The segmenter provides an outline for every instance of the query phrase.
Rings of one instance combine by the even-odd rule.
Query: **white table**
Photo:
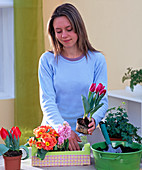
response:
[[[89,166],[74,166],[58,167],[41,167],[43,168],[39,167],[32,167],[31,164],[31,159],[23,160],[21,162],[21,170],[97,170],[95,169],[94,158],[93,159],[91,155],[91,165]],[[0,170],[5,170],[4,165],[3,159],[1,155],[0,157]],[[140,169],[141,170],[142,170],[142,164],[141,162]]]
[[[123,90],[114,90],[108,91],[109,104],[109,108],[116,106],[116,107],[122,104],[123,100],[125,103],[125,107],[127,111],[129,120],[131,123],[138,127],[140,127],[139,132],[138,130],[139,135],[141,135],[142,137],[142,91],[141,94],[136,94],[132,92],[125,89]]]
[[[31,164],[31,159],[23,160],[21,162],[21,170],[46,170],[44,169],[49,170],[81,170],[79,169],[84,170],[95,170],[94,158],[91,158],[91,165],[89,166],[73,166],[57,167],[41,167],[43,168],[39,167],[32,167]],[[0,157],[0,170],[5,170],[4,165],[3,157],[1,155]]]

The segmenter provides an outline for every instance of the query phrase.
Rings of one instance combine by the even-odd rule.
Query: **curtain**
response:
[[[14,0],[14,42],[15,64],[15,104],[14,108],[15,110],[14,114],[15,126],[19,127],[22,133],[21,138],[22,143],[25,143],[27,139],[31,136],[34,128],[40,125],[42,117],[42,113],[40,107],[39,99],[38,78],[38,63],[40,55],[44,52],[44,44],[43,23],[42,0]]]

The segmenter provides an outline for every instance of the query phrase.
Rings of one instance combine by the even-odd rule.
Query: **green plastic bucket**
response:
[[[124,146],[129,147],[130,147],[133,149],[139,149],[139,151],[126,153],[113,153],[105,152],[97,150],[96,150],[99,146],[102,150],[103,149],[106,147],[106,143],[104,142],[96,143],[91,146],[91,150],[92,149],[95,162],[95,168],[98,170],[138,170],[140,169],[140,165],[142,149],[142,145],[137,143],[134,143],[130,144],[125,141],[112,141],[112,146],[115,147],[121,144]]]

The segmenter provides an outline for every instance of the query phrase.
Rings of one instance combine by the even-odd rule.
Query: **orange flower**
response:
[[[45,138],[50,138],[52,136],[48,133],[43,133],[41,136],[41,137],[44,141]]]
[[[42,149],[42,146],[43,142],[39,141],[36,142],[36,146],[38,149]]]
[[[48,150],[53,150],[53,147],[57,144],[55,143],[54,142],[52,138],[45,138],[44,140],[44,144],[43,142],[42,145],[43,149]]]
[[[34,133],[36,137],[36,138],[40,138],[42,134],[46,132],[46,129],[45,128],[41,128],[37,127],[39,128],[34,129]]]
[[[36,143],[36,140],[34,140],[34,137],[29,138],[29,141],[28,142],[30,147]]]
[[[43,126],[40,126],[40,128],[44,128],[46,131],[46,132],[50,130],[51,128],[52,130],[51,126],[47,125]]]
[[[60,136],[59,135],[54,129],[50,129],[49,133],[53,136],[56,137]]]
[[[52,139],[56,146],[57,142],[57,141],[55,137],[53,136],[51,136]]]

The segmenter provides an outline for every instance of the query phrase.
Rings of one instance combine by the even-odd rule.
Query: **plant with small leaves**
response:
[[[113,107],[107,110],[107,114],[108,113],[105,118],[105,122],[108,133],[111,139],[112,138],[122,138],[122,140],[126,140],[128,143],[132,143],[134,141],[141,143],[142,139],[137,133],[137,132],[139,128],[134,126],[133,124],[129,123],[128,115],[125,108],[119,106],[116,108],[117,107]]]
[[[134,90],[134,86],[136,86],[138,84],[142,83],[142,69],[137,70],[133,70],[135,69],[129,67],[128,69],[127,67],[127,71],[122,78],[122,82],[123,84],[125,80],[130,80],[130,88],[132,92]]]

